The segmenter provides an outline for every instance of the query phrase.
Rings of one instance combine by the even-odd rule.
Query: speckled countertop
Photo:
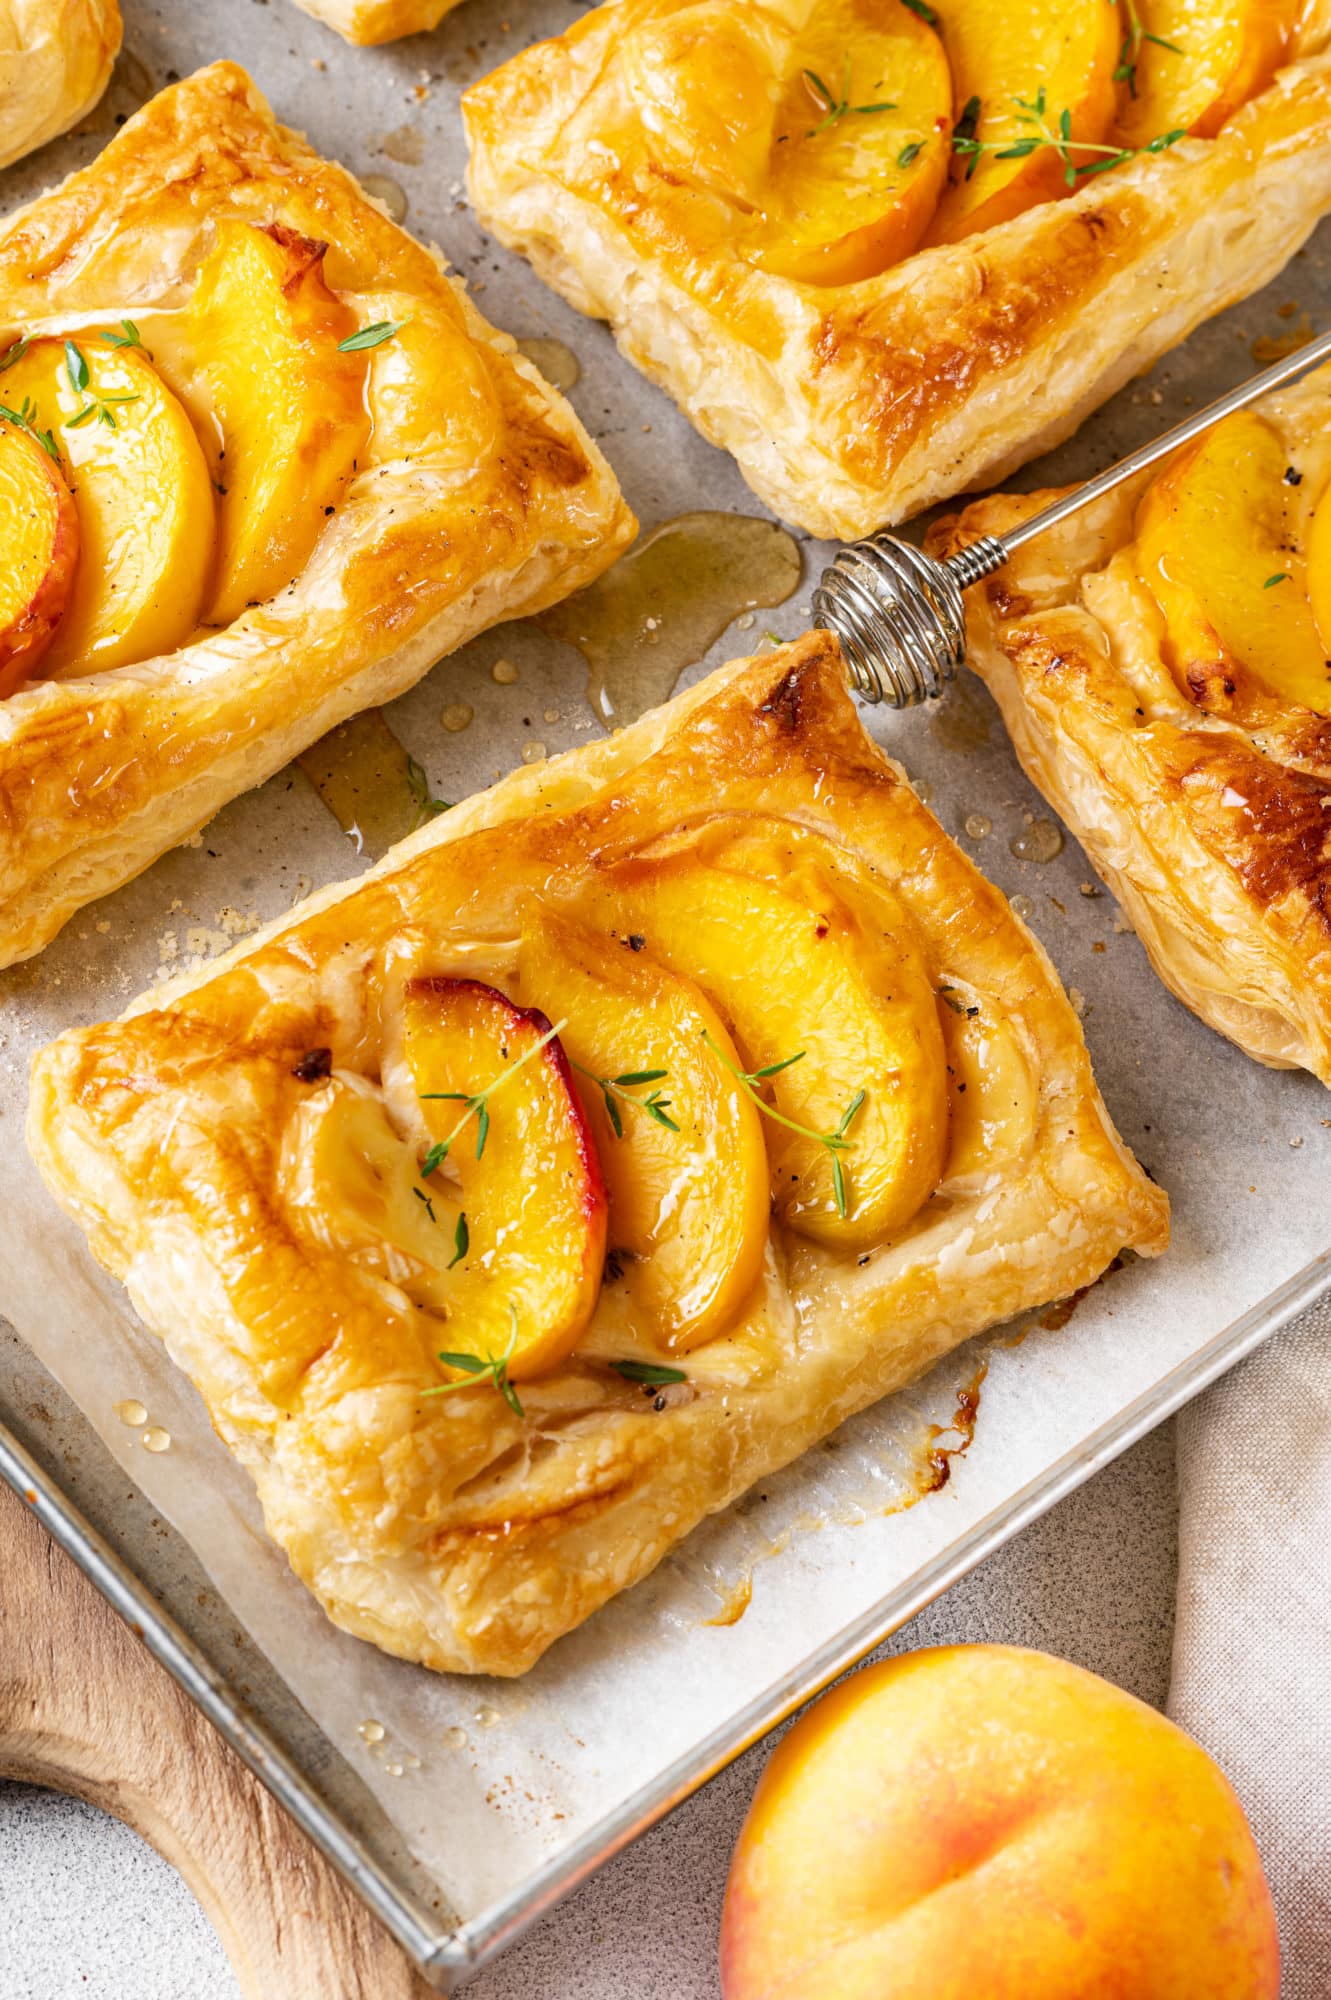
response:
[[[20,1786],[0,1786],[0,1991],[13,2000],[236,2000],[237,1991],[214,1933],[183,1883],[134,1835],[89,1807]],[[998,1641],[1038,1647],[1075,1660],[1160,1706],[1166,1695],[1172,1630],[1176,1529],[1173,1426],[1167,1424],[977,1569],[899,1635],[893,1649],[962,1641]],[[767,1750],[760,1744],[596,1877],[467,1990],[479,2000],[622,2000],[651,1991],[654,2000],[716,2000],[715,1943],[727,1860]]]

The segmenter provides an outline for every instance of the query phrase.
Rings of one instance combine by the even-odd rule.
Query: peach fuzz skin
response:
[[[821,1699],[781,1741],[765,1769],[733,1858],[722,1924],[721,1963],[724,2000],[1276,2000],[1280,1978],[1273,1908],[1253,1839],[1231,1786],[1199,1746],[1168,1720],[1097,1676],[1044,1654],[996,1646],[964,1646],[906,1653],[855,1675]]]

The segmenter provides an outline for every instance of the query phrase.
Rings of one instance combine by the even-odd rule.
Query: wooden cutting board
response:
[[[139,1832],[181,1873],[215,1926],[246,2000],[426,2000],[431,1991],[371,1915],[8,1488],[0,1487],[0,1776],[74,1793],[113,1814]]]

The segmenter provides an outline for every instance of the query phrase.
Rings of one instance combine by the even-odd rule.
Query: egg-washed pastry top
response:
[[[609,320],[625,355],[674,396],[706,438],[732,452],[750,485],[780,516],[822,536],[857,537],[1020,464],[1068,434],[1091,409],[1209,315],[1271,279],[1331,202],[1331,8],[1326,1],[1046,0],[1011,8],[964,0],[610,0],[473,85],[464,96],[473,201],[483,222],[580,310]]]
[[[1297,386],[1224,420],[1149,475],[1024,547],[1002,571],[968,593],[968,660],[995,694],[1025,771],[1071,828],[1130,916],[1159,975],[1186,1005],[1264,1064],[1304,1067],[1331,1085],[1331,369],[1322,369]],[[942,555],[985,533],[1003,533],[1050,495],[987,498],[932,530],[931,547]]]
[[[816,635],[728,668],[611,739],[516,773],[413,835],[361,881],[326,891],[205,972],[142,999],[121,1021],[66,1033],[35,1060],[28,1141],[48,1185],[203,1394],[217,1432],[254,1476],[269,1530],[337,1624],[437,1669],[516,1674],[614,1593],[642,1577],[696,1522],[980,1328],[1093,1281],[1124,1245],[1154,1255],[1167,1242],[1167,1202],[1120,1142],[1096,1088],[1078,1021],[1044,952],[861,729],[832,640]]]
[[[294,0],[302,10],[335,30],[353,45],[375,45],[433,29],[459,0]]]
[[[0,810],[0,965],[39,950],[77,907],[121,883],[351,712],[401,693],[443,655],[494,621],[535,611],[598,574],[630,540],[635,525],[608,467],[568,406],[470,305],[436,256],[394,225],[347,174],[279,125],[242,70],[221,62],[153,98],[90,166],[0,224]]]

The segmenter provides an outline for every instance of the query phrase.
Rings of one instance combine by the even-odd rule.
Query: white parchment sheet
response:
[[[85,1411],[126,1471],[192,1544],[229,1605],[339,1749],[352,1760],[458,1913],[474,1918],[710,1736],[815,1650],[977,1528],[1331,1244],[1331,1097],[1309,1078],[1263,1072],[1199,1025],[1160,988],[1108,895],[1080,893],[1091,871],[1073,846],[1046,866],[1016,860],[1008,846],[1040,805],[1019,774],[987,695],[967,682],[937,715],[874,716],[873,731],[904,761],[947,827],[1007,891],[1029,898],[1032,925],[1084,1002],[1086,1033],[1113,1118],[1174,1199],[1174,1248],[1158,1265],[1131,1264],[1095,1288],[1061,1329],[1032,1321],[1020,1342],[991,1341],[976,1441],[942,1490],[908,1511],[886,1511],[910,1488],[909,1463],[931,1421],[946,1423],[978,1357],[957,1356],[924,1385],[865,1415],[692,1539],[651,1578],[590,1621],[519,1684],[441,1678],[388,1659],[331,1628],[263,1534],[250,1486],[215,1439],[193,1388],[170,1367],[42,1190],[21,1143],[29,1053],[65,1026],[115,1014],[154,977],[221,950],[306,892],[362,865],[300,774],[284,772],[119,894],[85,912],[41,958],[0,978],[0,1305]],[[608,453],[645,528],[696,506],[760,512],[734,472],[616,354],[606,334],[556,302],[522,265],[485,241],[462,203],[458,86],[571,12],[566,5],[511,5],[501,29],[487,0],[460,7],[437,34],[378,51],[350,51],[288,4],[127,5],[129,57],[112,97],[86,130],[5,179],[2,198],[16,201],[91,154],[143,91],[220,54],[243,59],[284,116],[361,174],[390,176],[409,199],[407,222],[483,285],[482,308],[515,334],[566,341],[582,363],[573,401]],[[579,655],[525,624],[491,633],[439,667],[387,715],[440,794],[454,798],[488,783],[538,740],[553,754],[594,731]],[[1324,253],[1314,249],[1258,300],[1199,335],[1147,385],[1129,390],[1060,457],[1060,477],[1087,472],[1167,422],[1171,405],[1214,393],[1251,370],[1250,339],[1286,328],[1278,303],[1318,310],[1327,293]],[[707,664],[802,629],[825,549],[806,544],[804,585],[788,605],[726,635]],[[154,1455],[114,1410],[136,1398],[172,1443]],[[475,709],[466,731],[445,732],[440,711],[461,701]],[[979,839],[962,829],[978,813],[993,823]],[[493,679],[500,657],[517,666],[517,680]]]

